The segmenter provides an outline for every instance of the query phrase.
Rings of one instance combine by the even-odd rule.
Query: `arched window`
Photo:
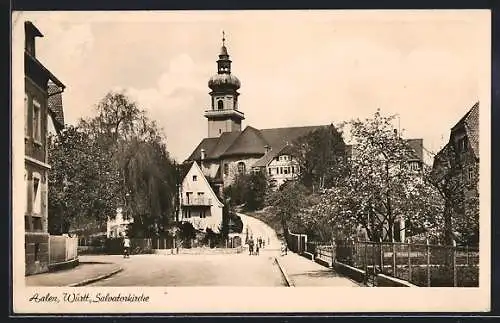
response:
[[[219,110],[223,110],[223,101],[222,100],[218,100],[217,105]]]
[[[238,174],[239,173],[245,173],[245,166],[244,162],[239,162],[237,165]]]

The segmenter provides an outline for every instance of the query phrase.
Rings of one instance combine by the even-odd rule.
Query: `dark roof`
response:
[[[30,21],[26,21],[25,24],[25,30],[27,34],[27,36],[32,37],[43,37],[43,35],[35,25]]]
[[[466,133],[471,146],[471,148],[476,158],[479,158],[479,102],[476,102],[470,110],[452,127],[450,137],[453,136],[453,132],[463,128]]]
[[[306,135],[322,127],[327,127],[325,126],[304,126],[302,127],[293,127],[279,128],[263,129],[259,131],[263,134],[262,135],[271,147],[280,147],[285,144],[290,144],[294,141],[301,137]]]
[[[269,151],[257,161],[251,166],[253,167],[266,167],[273,159],[274,158],[280,154],[286,146],[287,145],[283,145],[282,147],[276,149],[272,149]]]
[[[467,134],[471,147],[476,158],[479,158],[479,102],[477,102],[471,109],[467,115],[465,122],[465,126]]]
[[[265,153],[265,146],[269,144],[263,137],[260,131],[248,125],[233,142],[226,151],[222,154],[223,156],[240,155],[259,155]]]
[[[53,120],[55,124],[56,130],[64,127],[64,114],[62,100],[62,95],[60,87],[54,84],[49,84],[48,89],[48,94],[49,96],[48,101],[48,105],[49,111]]]
[[[248,125],[242,132],[226,132],[215,138],[205,138],[194,150],[187,160],[199,160],[201,156],[201,149],[205,149],[206,159],[217,159],[222,156],[239,155],[264,155],[266,150],[265,146],[269,146],[272,150],[281,149],[284,145],[293,143],[297,139],[315,130],[326,126],[315,126],[295,127],[277,128],[265,129],[259,130]]]

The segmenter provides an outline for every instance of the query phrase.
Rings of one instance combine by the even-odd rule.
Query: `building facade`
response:
[[[445,196],[445,219],[447,230],[446,235],[448,240],[457,238],[454,233],[458,230],[462,232],[463,237],[458,237],[470,243],[477,243],[479,238],[479,191],[478,187],[479,179],[479,102],[476,102],[470,110],[451,128],[449,142],[435,155],[433,166],[433,179]]]
[[[127,234],[127,230],[129,225],[133,223],[133,218],[129,217],[123,214],[125,213],[122,208],[117,208],[116,215],[114,219],[108,218],[106,225],[106,236],[109,238],[119,238]]]
[[[203,231],[211,230],[216,233],[220,233],[223,217],[223,209],[224,205],[219,199],[197,163],[193,162],[189,170],[183,179],[179,193],[180,207],[180,216],[179,221],[191,223],[196,230]]]
[[[25,271],[26,275],[47,271],[49,262],[48,229],[48,216],[47,212],[48,200],[48,174],[51,166],[47,164],[47,136],[49,117],[51,116],[52,125],[58,130],[65,122],[61,120],[62,104],[59,112],[50,109],[55,105],[49,103],[54,96],[61,95],[65,87],[36,57],[35,38],[44,36],[29,20],[25,25],[25,45],[24,60],[25,78],[24,119],[25,147],[25,172],[24,177],[27,200],[24,219],[25,223]]]

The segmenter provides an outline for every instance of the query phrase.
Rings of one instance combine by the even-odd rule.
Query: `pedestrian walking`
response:
[[[259,244],[256,244],[256,251],[255,255],[259,255],[259,248],[260,250]]]
[[[130,254],[130,240],[125,234],[123,241],[124,254],[124,258],[129,258]]]
[[[248,244],[249,246],[249,255],[253,255],[254,251],[253,253],[254,247],[254,243],[253,239],[250,239]]]
[[[287,254],[287,248],[285,243],[283,242],[282,241],[281,248],[281,254],[282,256]]]

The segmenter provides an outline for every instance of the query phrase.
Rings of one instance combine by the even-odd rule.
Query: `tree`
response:
[[[269,205],[273,208],[273,212],[281,224],[285,237],[288,238],[288,233],[290,229],[299,229],[301,221],[300,216],[306,205],[307,188],[298,181],[287,181],[281,185],[279,189],[269,194],[268,199]]]
[[[252,172],[248,173],[240,174],[237,175],[233,184],[224,189],[224,195],[229,197],[231,205],[244,205],[244,208],[248,211],[254,211],[263,207],[265,202],[265,198],[268,191],[269,182],[266,176],[263,172]]]
[[[346,146],[341,134],[333,124],[329,126],[320,128],[296,140],[292,146],[293,153],[299,163],[300,173],[300,180],[305,186],[314,190],[332,187],[345,174],[346,158]]]
[[[96,107],[97,113],[95,117],[80,121],[76,127],[69,127],[60,138],[55,138],[53,145],[49,146],[49,155],[53,164],[51,192],[48,203],[63,217],[73,218],[78,217],[82,220],[94,218],[102,222],[115,216],[117,207],[123,207],[126,215],[133,217],[134,222],[130,229],[133,236],[154,236],[164,231],[174,211],[174,198],[176,194],[176,169],[166,149],[165,140],[160,129],[124,93],[109,92]],[[65,183],[71,184],[72,190],[68,190]]]
[[[440,219],[442,204],[439,194],[435,188],[424,180],[422,172],[413,170],[409,166],[409,160],[415,159],[415,153],[404,139],[398,134],[393,131],[392,124],[393,116],[385,117],[378,110],[373,118],[362,121],[358,119],[349,122],[351,137],[354,143],[346,178],[333,188],[323,192],[322,202],[315,208],[319,212],[328,212],[335,223],[341,223],[352,231],[356,226],[366,230],[369,239],[377,241],[380,239],[392,241],[394,237],[395,223],[399,217],[404,217],[408,225],[414,231],[432,232],[442,224]]]
[[[59,136],[49,136],[48,141],[48,156],[52,169],[49,175],[48,209],[49,213],[49,233],[56,234],[66,233],[78,226],[79,230],[87,231],[99,228],[99,224],[106,220],[108,215],[114,213],[118,204],[118,198],[120,191],[113,166],[105,151],[96,146],[86,132],[77,127],[71,126],[66,126]]]

